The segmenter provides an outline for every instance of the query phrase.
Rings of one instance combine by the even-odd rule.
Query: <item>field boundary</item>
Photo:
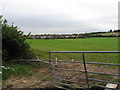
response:
[[[18,59],[20,60],[15,60],[13,61],[20,62],[42,62],[48,64],[50,63],[47,61],[42,60],[38,59]]]

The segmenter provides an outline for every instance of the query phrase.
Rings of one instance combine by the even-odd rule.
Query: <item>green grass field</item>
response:
[[[100,37],[102,38],[92,38],[76,39],[27,39],[27,42],[29,42],[31,46],[33,51],[37,56],[38,57],[43,60],[48,60],[48,51],[118,51],[118,38],[116,37],[104,37],[106,38]],[[116,54],[85,54],[87,62],[88,61],[99,62],[114,63],[118,63],[118,55]],[[72,59],[79,60],[79,61],[83,59],[81,57],[82,55],[80,54],[52,54],[54,60],[57,56],[58,59],[63,59],[68,60]]]

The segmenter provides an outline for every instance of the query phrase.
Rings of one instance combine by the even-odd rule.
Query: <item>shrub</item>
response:
[[[24,35],[22,31],[21,30],[20,31],[18,26],[14,26],[13,23],[10,25],[7,24],[7,20],[6,19],[2,20],[0,19],[2,27],[2,50],[3,60],[7,60],[18,59],[23,58],[21,59],[26,58],[30,58],[28,57],[33,58],[33,54],[30,53],[33,53],[29,50],[30,48],[29,44],[26,42],[26,39],[29,34],[28,35]]]

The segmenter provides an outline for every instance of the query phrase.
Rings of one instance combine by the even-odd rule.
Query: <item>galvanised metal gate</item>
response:
[[[55,87],[64,89],[79,88],[91,88],[93,86],[104,88],[110,88],[105,86],[107,85],[105,84],[113,84],[120,85],[120,81],[110,81],[110,79],[114,77],[120,80],[119,77],[120,75],[118,73],[114,74],[107,73],[103,72],[95,71],[88,71],[87,69],[87,65],[93,65],[94,63],[94,66],[99,65],[105,66],[103,65],[118,66],[119,68],[120,64],[104,63],[88,62],[86,62],[85,58],[85,54],[88,53],[109,53],[107,54],[112,53],[120,53],[120,51],[50,51],[49,54],[49,60],[51,72],[52,74],[53,82],[55,85]],[[82,55],[82,62],[78,61],[68,60],[52,60],[51,55],[53,53],[81,53]],[[104,79],[109,78],[106,80],[96,79],[98,76],[98,78],[100,77]],[[83,65],[83,67],[79,67],[82,66]],[[98,85],[95,84],[100,84]],[[77,65],[78,67],[76,67]],[[92,78],[93,77],[95,78]]]

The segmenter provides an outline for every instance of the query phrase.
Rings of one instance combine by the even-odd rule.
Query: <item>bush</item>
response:
[[[2,27],[2,50],[3,60],[8,60],[26,58],[30,58],[28,57],[33,58],[34,56],[30,53],[33,53],[29,50],[30,48],[30,47],[28,43],[27,44],[26,39],[28,35],[24,35],[22,31],[20,30],[19,30],[18,26],[14,26],[13,23],[10,25],[7,24],[7,20],[6,19],[2,20],[0,19]],[[32,55],[31,57],[29,56]]]

